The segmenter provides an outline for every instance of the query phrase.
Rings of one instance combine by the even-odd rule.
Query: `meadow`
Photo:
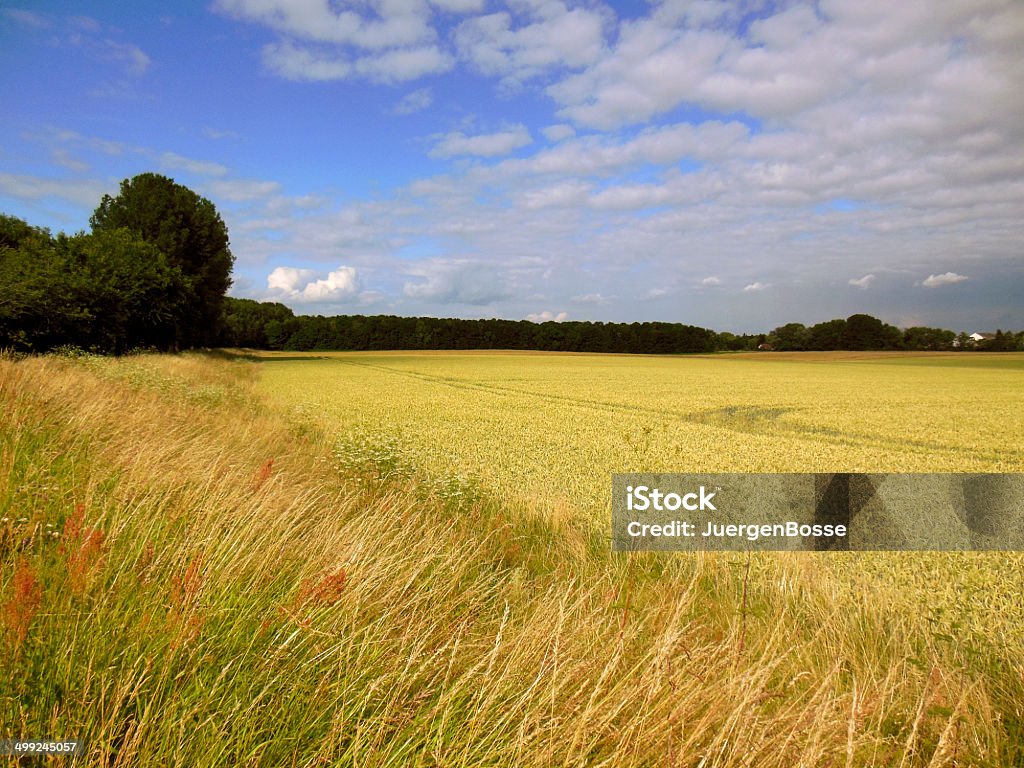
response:
[[[1024,562],[1020,554],[964,554],[614,555],[608,551],[606,508],[612,471],[1023,471],[1021,355],[780,355],[667,358],[589,355],[326,353],[0,359],[0,640],[8,661],[0,687],[0,738],[82,738],[87,748],[78,765],[794,766],[1008,766],[1024,764]]]

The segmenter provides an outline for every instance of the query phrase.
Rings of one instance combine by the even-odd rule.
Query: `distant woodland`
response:
[[[1003,351],[1024,350],[1024,333],[996,332],[991,340],[973,341],[967,335],[937,328],[915,327],[902,330],[863,313],[807,327],[793,322],[767,333],[739,335],[672,322],[614,323],[571,321],[538,323],[497,319],[473,320],[386,316],[296,316],[284,304],[229,298],[225,302],[224,326],[219,337],[219,345],[260,349],[307,351],[315,350],[458,349],[495,349],[652,354],[670,354],[764,349],[778,351],[843,350],[976,350]]]
[[[211,202],[168,178],[148,172],[122,182],[118,196],[104,196],[90,220],[91,232],[55,236],[18,218],[0,214],[0,349],[31,353],[66,347],[117,355],[138,349],[172,350],[217,346],[277,350],[448,350],[493,349],[656,354],[704,353],[717,351],[890,350],[1024,351],[1024,333],[998,331],[973,337],[938,328],[918,327],[900,329],[864,313],[807,326],[791,322],[767,333],[738,335],[679,323],[532,322],[495,319],[476,320],[378,315],[297,316],[284,304],[227,297],[234,258],[229,249],[227,228]]]

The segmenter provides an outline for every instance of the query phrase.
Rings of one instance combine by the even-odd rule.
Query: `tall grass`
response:
[[[332,437],[293,420],[253,393],[253,364],[187,355],[114,360],[0,359],[0,642],[6,662],[0,681],[0,738],[81,738],[88,749],[77,765],[640,766],[932,766],[1021,764],[1024,654],[1012,648],[969,653],[931,632],[923,618],[891,606],[887,587],[858,590],[827,576],[816,555],[612,555],[597,531],[504,504],[485,493],[447,494],[415,477],[337,467]]]

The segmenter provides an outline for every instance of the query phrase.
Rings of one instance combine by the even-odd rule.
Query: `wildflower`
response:
[[[42,588],[38,580],[34,569],[26,557],[22,556],[18,561],[12,582],[13,592],[9,600],[0,605],[0,629],[4,630],[4,634],[9,634],[16,650],[20,648],[26,638],[30,624],[40,607],[42,598]]]
[[[59,552],[65,556],[69,581],[73,593],[80,595],[84,593],[94,571],[100,566],[105,547],[103,532],[98,529],[84,526],[84,505],[78,503],[73,514],[66,520],[64,528],[64,541],[59,548]]]

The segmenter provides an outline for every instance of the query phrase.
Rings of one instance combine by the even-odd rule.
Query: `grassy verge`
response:
[[[0,738],[81,738],[88,746],[78,765],[704,766],[1021,765],[1024,654],[1015,648],[967,649],[938,635],[881,587],[857,592],[827,576],[817,556],[612,556],[594,532],[544,518],[454,486],[425,487],[420,479],[347,460],[339,473],[335,444],[311,426],[301,427],[253,394],[251,363],[202,356],[0,360],[0,641],[7,664],[0,680]]]

